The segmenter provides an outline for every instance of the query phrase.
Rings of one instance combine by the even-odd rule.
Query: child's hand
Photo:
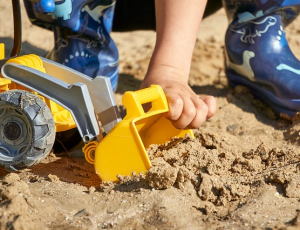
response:
[[[201,20],[206,4],[206,0],[188,0],[184,1],[180,0],[155,0],[156,16],[156,29],[157,37],[154,51],[152,55],[147,74],[141,85],[141,89],[154,84],[160,85],[163,89],[167,98],[169,106],[169,112],[165,115],[178,129],[193,128],[197,128],[214,114],[216,109],[216,101],[214,97],[210,96],[200,97],[194,93],[187,83],[189,75],[192,57],[193,52]]]
[[[205,96],[201,97],[195,94],[184,79],[186,79],[177,69],[169,67],[158,67],[160,68],[151,69],[141,84],[141,88],[145,88],[151,85],[155,84],[160,85],[163,89],[167,98],[169,107],[169,112],[165,114],[166,118],[172,121],[173,125],[177,128],[182,129],[189,128],[194,129],[199,127],[204,122],[208,119],[213,116],[216,110],[216,101],[214,97],[210,96]]]

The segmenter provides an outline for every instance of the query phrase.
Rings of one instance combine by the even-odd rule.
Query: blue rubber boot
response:
[[[38,1],[24,0],[27,13],[32,23],[39,26],[53,30],[55,41],[54,49],[50,52],[47,58],[67,66],[85,74],[93,78],[97,76],[104,76],[109,77],[114,91],[116,90],[118,81],[118,51],[116,46],[110,35],[111,30],[115,4],[115,0],[63,0],[59,1],[55,0],[40,0]]]
[[[226,33],[225,40],[226,74],[230,85],[244,85],[258,98],[273,108],[273,110],[280,114],[284,114],[293,117],[300,111],[300,62],[292,53],[287,42],[284,29],[298,14],[300,4],[300,0],[223,0],[223,6],[225,7],[229,21],[229,26]]]

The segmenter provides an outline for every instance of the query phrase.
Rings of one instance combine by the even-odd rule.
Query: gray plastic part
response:
[[[94,112],[94,108],[86,85],[82,83],[69,84],[50,75],[26,66],[13,63],[9,63],[2,66],[1,73],[4,77],[35,91],[62,106],[70,112],[76,124],[82,138],[85,143],[97,139],[99,135],[99,126]]]
[[[105,132],[108,133],[118,122],[122,120],[116,103],[114,95],[109,78],[102,76],[97,76],[96,78],[92,78],[70,68],[57,63],[47,59],[40,57],[46,70],[47,74],[48,74],[67,83],[72,84],[76,82],[80,82],[86,84],[88,88],[96,114]]]

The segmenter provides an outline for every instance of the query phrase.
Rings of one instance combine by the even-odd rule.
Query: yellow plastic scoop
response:
[[[176,136],[181,137],[188,133],[193,136],[192,130],[184,130],[176,129],[169,120],[163,117],[163,114],[169,110],[165,95],[161,87],[157,85],[154,85],[149,88],[140,90],[135,92],[126,92],[122,100],[123,104],[127,110],[127,114],[124,119],[117,124],[105,137],[98,145],[95,152],[95,168],[96,172],[103,181],[117,181],[117,175],[129,176],[134,172],[138,173],[142,172],[144,173],[150,169],[151,164],[146,151],[150,144],[162,144]],[[145,113],[141,104],[149,103],[149,102],[153,103],[151,109]]]

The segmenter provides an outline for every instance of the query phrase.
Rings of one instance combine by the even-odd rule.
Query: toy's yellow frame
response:
[[[54,119],[55,123],[56,132],[60,132],[69,130],[76,127],[75,121],[73,119],[69,111],[65,109],[56,103],[48,99],[25,87],[15,83],[8,79],[2,77],[0,72],[0,93],[10,90],[17,89],[26,90],[31,92],[40,97],[47,105],[50,109]],[[36,69],[45,73],[46,72],[43,66],[43,64],[40,60],[36,55],[31,54],[29,55],[13,58],[8,60],[7,63],[15,63],[27,66]],[[2,43],[0,43],[0,60],[5,59],[5,45]]]

